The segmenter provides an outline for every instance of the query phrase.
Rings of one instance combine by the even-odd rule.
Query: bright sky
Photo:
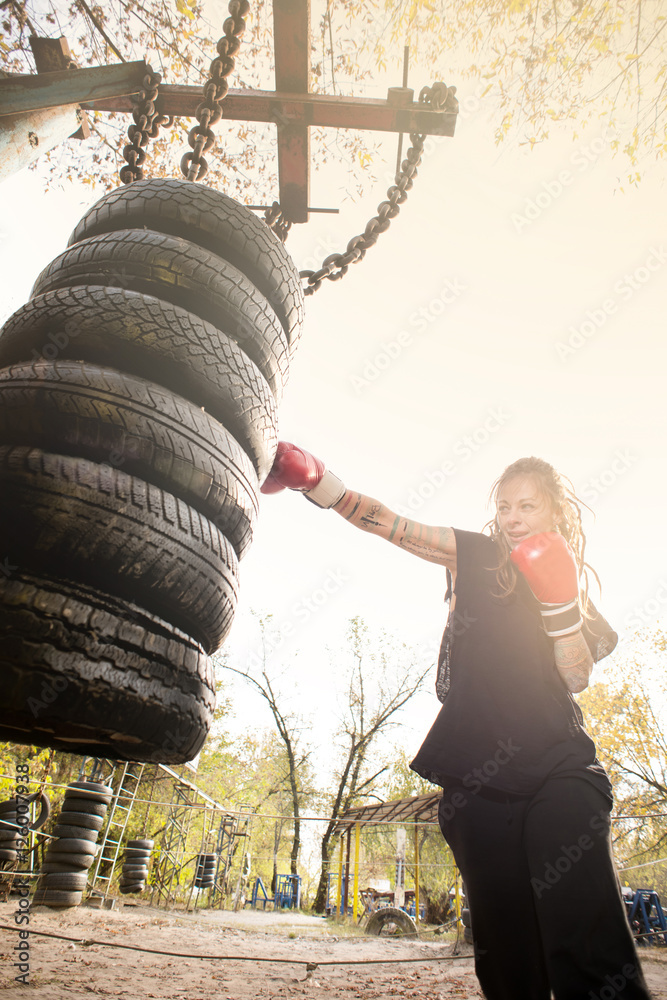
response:
[[[621,190],[626,163],[612,159],[602,128],[573,143],[565,133],[534,149],[494,146],[494,122],[465,85],[459,87],[462,110],[455,138],[431,141],[412,192],[392,227],[342,281],[328,284],[307,300],[306,327],[281,412],[281,436],[315,452],[349,485],[429,523],[480,530],[489,516],[485,503],[490,485],[506,465],[523,455],[541,455],[569,477],[597,516],[587,522],[589,559],[604,583],[600,607],[622,635],[663,616],[667,607],[667,545],[663,534],[666,481],[665,396],[667,255],[664,167],[657,165],[638,188]],[[276,658],[288,667],[284,688],[293,692],[292,703],[330,729],[333,697],[341,688],[336,650],[353,615],[435,655],[444,622],[444,571],[351,528],[336,513],[320,511],[295,494],[264,497],[255,543],[241,566],[241,605],[228,645],[242,660],[257,647],[250,611],[271,612],[285,636]],[[62,250],[75,223],[96,196],[87,186],[43,195],[38,177],[25,171],[0,185],[2,293],[0,319],[23,304],[40,269]],[[299,268],[311,267],[362,230],[386,191],[385,179],[361,203],[341,200],[351,165],[336,164],[312,180],[311,204],[341,208],[340,216],[315,215],[307,226],[294,227],[286,244]],[[414,703],[403,739],[415,752],[439,706],[430,692]],[[393,175],[397,137],[385,141],[380,175]],[[254,719],[269,722],[260,705],[250,700]]]

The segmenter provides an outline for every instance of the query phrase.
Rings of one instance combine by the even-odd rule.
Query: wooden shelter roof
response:
[[[334,836],[340,835],[346,832],[358,823],[363,826],[373,824],[411,822],[416,823],[433,824],[437,823],[438,804],[443,792],[438,791],[432,793],[362,806],[350,809],[340,816],[334,829]]]

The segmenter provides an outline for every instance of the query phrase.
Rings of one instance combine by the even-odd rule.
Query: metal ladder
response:
[[[95,867],[88,890],[88,899],[92,896],[106,898],[109,893],[110,886],[123,842],[126,828],[137,794],[145,766],[145,763],[127,762],[122,765],[119,784],[111,803],[103,839],[101,843]],[[102,869],[106,865],[107,874],[102,874]]]

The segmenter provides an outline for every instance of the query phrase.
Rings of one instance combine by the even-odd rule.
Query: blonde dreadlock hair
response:
[[[521,458],[507,467],[491,488],[488,502],[496,504],[501,490],[509,480],[521,476],[533,476],[537,480],[539,489],[551,504],[554,511],[555,528],[568,542],[573,551],[581,584],[581,602],[582,612],[587,618],[588,590],[588,569],[592,573],[599,585],[600,581],[596,572],[584,559],[586,540],[581,518],[581,506],[591,509],[576,496],[572,483],[565,477],[559,474],[552,465],[536,457]],[[510,558],[510,547],[500,528],[497,514],[484,526],[498,546],[500,560],[497,569],[497,578],[501,591],[500,596],[507,596],[513,592],[517,583],[517,572]]]

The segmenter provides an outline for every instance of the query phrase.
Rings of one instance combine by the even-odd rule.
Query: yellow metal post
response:
[[[420,918],[420,895],[419,890],[420,868],[419,833],[419,826],[415,820],[414,837],[414,860],[415,900],[415,922],[418,926]]]
[[[359,868],[360,846],[360,823],[355,823],[355,846],[354,869],[353,909],[353,921],[357,922],[358,912],[359,882]]]
[[[340,841],[339,860],[336,897],[336,914],[338,915],[340,912],[342,893],[343,854],[343,848],[344,836],[341,836]]]

